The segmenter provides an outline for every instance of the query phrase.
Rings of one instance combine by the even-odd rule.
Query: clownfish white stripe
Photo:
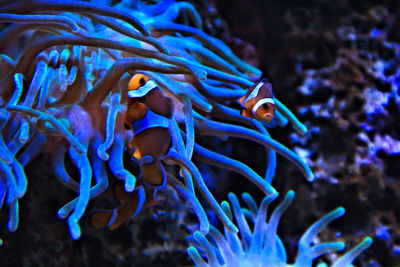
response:
[[[254,98],[258,95],[260,88],[265,84],[262,82],[260,82],[247,97],[243,102],[244,103],[245,103],[253,98]]]
[[[261,99],[256,103],[252,109],[252,112],[254,116],[256,116],[255,114],[258,108],[262,106],[263,104],[268,103],[275,105],[275,103],[273,99],[274,98],[265,98]]]
[[[145,96],[148,92],[157,87],[157,84],[152,80],[148,80],[144,85],[135,90],[131,90],[127,92],[128,97],[132,98],[141,97]]]

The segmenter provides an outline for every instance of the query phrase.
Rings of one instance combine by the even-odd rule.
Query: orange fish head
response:
[[[140,87],[146,84],[147,81],[151,79],[150,77],[145,74],[140,73],[136,73],[131,79],[128,85],[128,89],[129,91],[133,90],[137,90]]]
[[[158,87],[156,83],[147,75],[146,74],[138,73],[133,76],[130,81],[128,85],[128,89],[127,96],[130,98],[136,98],[145,96],[150,91]]]
[[[274,117],[275,107],[274,103],[268,102],[266,102],[262,104],[255,110],[255,117],[260,120],[267,121],[265,122],[270,122],[272,121]],[[262,101],[261,99],[259,102]]]

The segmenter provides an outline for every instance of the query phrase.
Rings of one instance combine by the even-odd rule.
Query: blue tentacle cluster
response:
[[[14,231],[18,224],[18,201],[26,192],[27,180],[23,167],[40,152],[47,151],[52,154],[54,170],[60,181],[77,194],[75,198],[61,208],[58,213],[60,218],[67,219],[73,240],[81,236],[79,221],[84,214],[89,201],[108,189],[109,178],[105,169],[107,163],[114,177],[124,181],[126,193],[134,191],[139,178],[124,167],[123,152],[130,142],[131,133],[120,126],[126,100],[127,81],[134,72],[141,71],[149,75],[177,103],[170,127],[175,147],[164,159],[182,166],[183,185],[179,180],[179,174],[169,174],[169,183],[188,200],[198,216],[204,233],[209,229],[208,220],[193,190],[196,186],[227,227],[236,233],[236,228],[223,212],[206,186],[191,158],[196,157],[206,162],[241,173],[268,195],[273,195],[277,192],[270,186],[275,170],[275,151],[292,161],[303,171],[307,179],[312,180],[312,172],[297,155],[271,138],[265,126],[258,122],[242,117],[237,109],[227,106],[226,100],[234,102],[252,84],[248,75],[259,77],[261,72],[236,57],[226,45],[201,30],[202,20],[193,6],[184,2],[164,1],[154,5],[145,4],[139,1],[134,6],[124,1],[112,8],[89,2],[73,1],[54,1],[34,0],[28,8],[22,0],[0,6],[0,22],[11,24],[1,32],[1,40],[8,38],[8,42],[2,42],[0,49],[3,58],[1,84],[2,114],[0,147],[1,151],[1,196],[10,209],[9,230]],[[269,154],[268,168],[265,180],[244,164],[201,147],[195,143],[195,135],[236,136],[255,141],[265,146]],[[304,126],[277,100],[280,121],[291,121],[301,134],[305,131]],[[79,170],[79,177],[71,177],[64,163],[68,156]],[[180,24],[175,21],[180,13],[188,17],[186,24]],[[233,125],[244,120],[252,129]],[[218,122],[214,119],[230,120],[232,124]],[[21,41],[29,32],[30,36],[28,43]],[[160,37],[149,37],[152,32],[159,32]]]
[[[267,220],[267,210],[269,205],[277,196],[268,196],[263,199],[259,208],[253,198],[247,193],[243,193],[242,198],[248,208],[241,208],[239,202],[235,194],[231,193],[228,196],[231,206],[225,201],[220,204],[229,218],[235,218],[240,233],[240,237],[236,234],[231,232],[225,227],[224,235],[219,232],[215,227],[211,226],[209,234],[205,235],[197,231],[188,239],[191,246],[188,250],[190,256],[197,266],[292,266],[301,267],[312,266],[313,260],[324,254],[336,252],[344,249],[345,245],[343,242],[329,242],[318,244],[314,244],[317,235],[331,222],[344,214],[344,208],[340,207],[327,214],[310,226],[304,233],[298,243],[298,251],[296,259],[293,264],[288,264],[285,249],[281,240],[277,234],[277,228],[281,217],[292,201],[294,197],[294,191],[289,191],[282,202],[278,205]],[[331,266],[337,267],[342,266],[350,266],[354,259],[360,255],[364,250],[371,246],[373,240],[367,236],[362,242],[339,258],[334,261]],[[250,224],[253,224],[253,230],[250,230]],[[208,261],[203,260],[202,253]],[[232,205],[233,215],[231,210]]]

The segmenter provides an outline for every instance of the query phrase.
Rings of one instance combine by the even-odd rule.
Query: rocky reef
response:
[[[340,232],[342,240],[354,240],[354,236],[367,234],[374,238],[374,244],[355,263],[361,266],[396,266],[400,262],[398,237],[399,191],[398,147],[400,139],[397,120],[399,112],[399,5],[397,1],[338,1],[333,4],[326,1],[307,1],[261,4],[261,0],[239,9],[233,18],[222,9],[223,2],[217,7],[227,19],[232,34],[255,45],[260,65],[267,74],[279,87],[274,92],[291,107],[297,107],[300,120],[308,127],[309,131],[304,137],[286,132],[291,137],[279,139],[304,157],[316,175],[316,180],[308,186],[296,180],[287,180],[288,176],[293,175],[294,170],[277,170],[275,188],[296,190],[297,201],[292,213],[310,222],[338,205],[344,206],[347,212],[342,221],[334,222],[327,232],[320,233],[327,239]],[[281,222],[281,227],[296,237],[300,236],[301,230],[293,230]],[[254,27],[244,28],[240,17],[246,17],[246,23]],[[265,30],[264,35],[256,35],[256,26]],[[303,213],[304,208],[311,210],[313,215]],[[233,6],[239,6],[241,1],[234,1]],[[296,248],[291,251],[294,258]]]

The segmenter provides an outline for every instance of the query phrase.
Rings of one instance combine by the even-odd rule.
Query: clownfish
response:
[[[172,139],[169,130],[169,121],[173,114],[174,107],[173,102],[170,98],[166,97],[158,86],[148,75],[138,73],[134,75],[129,82],[127,94],[128,99],[126,112],[124,116],[124,124],[126,129],[131,129],[133,133],[133,137],[128,148],[137,148],[132,156],[141,161],[141,175],[147,183],[153,186],[160,187],[165,186],[166,178],[165,171],[161,163],[160,158],[168,152],[172,144]]]
[[[147,193],[143,187],[144,186],[139,186],[132,192],[126,192],[124,188],[124,182],[118,182],[113,185],[113,192],[114,194],[120,202],[119,206],[112,210],[97,210],[92,212],[89,216],[89,223],[92,228],[96,230],[102,229],[108,227],[110,231],[119,228],[123,224],[133,219],[145,208],[158,204],[158,202],[153,198],[154,194],[154,189],[150,189]]]
[[[243,97],[238,100],[241,105],[244,109],[241,111],[241,115],[251,118],[267,122],[271,122],[274,117],[275,107],[275,103],[273,97],[272,84],[268,83],[267,79],[263,79],[248,89],[247,93]]]

